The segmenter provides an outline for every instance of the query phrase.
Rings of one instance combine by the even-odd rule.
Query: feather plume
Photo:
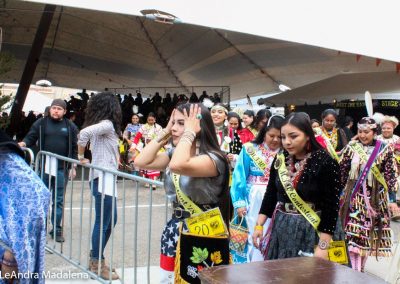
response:
[[[202,103],[203,103],[204,106],[210,109],[211,108],[215,105],[214,104],[209,98],[204,98]]]
[[[366,91],[365,94],[365,103],[368,117],[372,117],[373,115],[373,108],[372,99],[371,95],[369,91]]]
[[[254,109],[253,104],[249,96],[250,95],[246,95],[247,100],[249,107],[249,109],[253,110]]]
[[[375,121],[377,124],[381,124],[385,118],[385,116],[381,113],[377,112],[375,113],[374,113],[372,117]]]

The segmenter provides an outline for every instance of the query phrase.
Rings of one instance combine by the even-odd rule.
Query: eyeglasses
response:
[[[276,114],[272,115],[268,120],[267,125],[268,128],[270,126],[271,120],[273,117],[280,117],[280,118],[284,119],[286,118],[282,115],[278,114]]]

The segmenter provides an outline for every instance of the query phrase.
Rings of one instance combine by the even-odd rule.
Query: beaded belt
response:
[[[183,219],[187,218],[191,216],[190,212],[184,209],[183,206],[176,202],[173,202],[173,215],[172,217],[176,219]],[[196,204],[204,211],[206,211],[211,209],[217,207],[217,204],[206,204],[200,205]]]
[[[283,211],[288,213],[301,214],[297,209],[292,203],[287,203],[279,202],[278,208]],[[315,210],[315,205],[312,203],[307,203],[309,207],[313,210]]]

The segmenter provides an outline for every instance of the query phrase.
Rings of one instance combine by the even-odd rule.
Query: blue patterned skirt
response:
[[[20,283],[44,283],[45,279],[43,278],[46,235],[46,218],[50,200],[50,193],[39,177],[32,170],[21,157],[13,153],[0,153],[0,239],[7,247],[11,248],[17,262],[19,272],[30,279],[19,279]],[[5,283],[1,278],[0,283]]]

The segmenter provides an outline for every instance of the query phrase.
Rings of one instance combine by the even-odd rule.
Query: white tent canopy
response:
[[[173,14],[186,23],[250,34],[265,37],[290,41],[332,49],[400,62],[400,42],[394,32],[398,26],[398,12],[400,8],[399,2],[394,0],[382,1],[367,0],[363,1],[348,1],[344,0],[326,1],[313,0],[301,1],[282,0],[278,1],[267,1],[253,0],[249,1],[213,0],[194,1],[178,0],[171,1],[159,0],[138,0],[134,1],[118,0],[113,0],[111,5],[110,0],[32,0],[36,2],[54,3],[60,5],[107,11],[133,15],[141,15],[140,10],[157,9]]]
[[[33,111],[35,112],[44,113],[46,107],[51,105],[52,101],[53,100],[44,95],[39,93],[40,92],[29,90],[28,95],[24,105],[23,110],[25,112]]]
[[[281,19],[273,24],[269,22],[274,16],[274,6],[262,2],[246,3],[246,7],[235,2],[219,1],[213,4],[207,1],[189,3],[181,1],[113,1],[111,6],[109,1],[51,1],[66,5],[87,6],[93,9],[118,10],[121,14],[67,7],[57,7],[33,81],[48,79],[56,86],[97,90],[117,88],[120,93],[134,92],[139,87],[173,87],[177,87],[174,92],[180,93],[195,90],[199,96],[203,87],[193,88],[190,86],[230,86],[231,100],[263,94],[279,92],[278,85],[282,83],[294,89],[342,74],[381,73],[382,83],[397,75],[395,62],[383,60],[377,64],[376,58],[363,56],[357,60],[356,54],[338,51],[334,45],[329,49],[265,37],[261,31],[281,31],[281,39],[287,34],[280,30],[284,25],[283,20],[290,22],[293,29],[298,29],[296,19],[281,15]],[[15,58],[12,70],[0,76],[0,82],[19,83],[44,6],[38,3],[9,0],[0,5],[0,11],[4,17],[0,17],[0,26],[3,30],[3,41],[2,50],[13,54]],[[166,25],[128,14],[138,14],[141,8],[157,8],[175,14],[183,20],[183,24]],[[382,47],[379,57],[392,59],[385,50],[391,42],[374,39]],[[315,38],[331,37],[328,30]],[[206,89],[210,93],[219,91],[217,87]],[[234,22],[243,24],[242,28],[231,26]],[[242,8],[240,15],[235,9]],[[199,16],[197,22],[193,15]],[[358,81],[361,86],[366,82]],[[240,30],[235,32],[225,29]],[[313,26],[319,27],[319,22]],[[348,41],[341,39],[340,43]]]
[[[277,95],[266,98],[265,102],[270,105],[283,105],[288,104],[301,105],[305,103],[310,104],[315,104],[319,102],[324,103],[331,103],[335,100],[338,101],[350,99],[357,100],[363,100],[367,89],[372,95],[373,99],[400,99],[400,76],[392,72],[387,73],[383,72],[376,72],[372,73],[341,74],[336,76],[281,93]]]

